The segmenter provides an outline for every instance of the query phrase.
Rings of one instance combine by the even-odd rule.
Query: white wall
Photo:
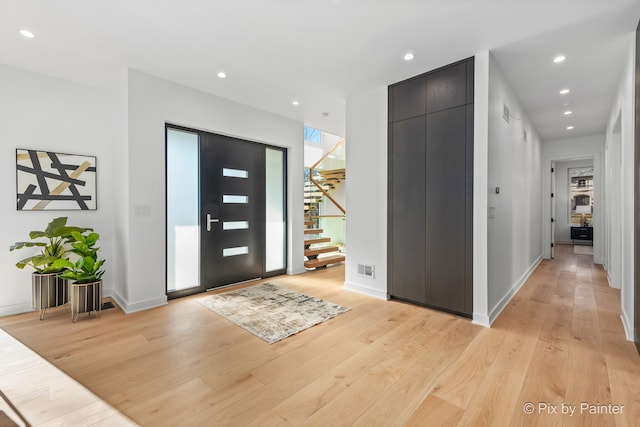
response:
[[[612,233],[609,237],[610,246],[620,248],[619,277],[621,292],[621,301],[622,319],[628,341],[633,341],[634,333],[634,189],[634,121],[635,117],[634,104],[635,85],[634,80],[635,56],[635,33],[630,33],[628,37],[628,57],[625,67],[621,76],[621,80],[617,95],[612,106],[606,133],[606,151],[607,157],[618,150],[621,162],[619,170],[613,169],[613,165],[607,160],[607,176],[620,173],[620,190],[612,188],[610,192],[619,191],[620,199],[611,199],[609,206],[610,217],[619,217],[621,233],[617,234]],[[611,252],[611,265],[615,264],[614,252]],[[618,117],[620,118],[619,127],[616,132]]]
[[[600,264],[603,262],[604,238],[604,216],[603,203],[605,195],[604,190],[603,160],[604,156],[604,137],[600,135],[587,137],[568,139],[557,141],[546,141],[543,145],[543,157],[542,172],[544,193],[541,202],[543,209],[543,252],[545,258],[550,258],[551,230],[550,226],[551,212],[550,202],[551,176],[551,165],[553,161],[557,161],[577,159],[592,159],[594,168],[594,212],[593,231],[594,235],[593,246],[594,253],[593,261]],[[563,184],[556,176],[556,192],[560,192]]]
[[[489,89],[490,55],[488,51],[483,51],[476,54],[474,60],[474,153],[473,222],[473,323],[486,327],[490,327],[488,289],[489,285],[488,258],[488,190],[489,144]]]
[[[555,242],[560,243],[571,244],[570,201],[571,199],[570,194],[569,169],[587,167],[593,167],[593,159],[587,159],[585,160],[555,162],[555,211],[554,215],[555,223]]]
[[[387,86],[379,86],[351,96],[347,99],[346,112],[346,168],[348,175],[345,191],[349,206],[347,213],[346,236],[348,251],[345,267],[345,288],[384,299],[387,297]],[[375,267],[375,278],[362,277],[357,274],[357,264],[371,265]]]
[[[541,143],[537,134],[520,103],[497,65],[490,55],[489,68],[489,92],[488,207],[490,213],[488,220],[488,299],[490,323],[494,320],[519,289],[540,261],[542,256],[542,244],[541,240],[542,220],[540,201],[542,192],[541,159]],[[503,107],[505,103],[512,113],[508,123],[503,118]],[[524,130],[527,134],[526,142],[524,138]]]
[[[3,224],[0,228],[0,239],[6,251],[0,262],[3,278],[0,282],[0,315],[8,315],[31,310],[31,271],[27,268],[20,270],[15,267],[15,262],[38,252],[30,247],[9,253],[8,248],[13,242],[29,240],[28,233],[33,230],[43,230],[51,219],[60,216],[67,216],[70,224],[94,228],[101,236],[100,246],[102,255],[106,260],[104,282],[105,294],[110,294],[114,285],[115,267],[113,260],[114,248],[112,166],[112,158],[114,97],[106,91],[0,65],[0,138],[2,150],[0,173],[4,184],[0,188],[0,215]],[[97,156],[97,211],[16,211],[16,147]]]
[[[288,148],[288,198],[289,238],[288,273],[304,272],[303,261],[303,150],[303,124],[139,72],[130,69],[128,76],[128,133],[127,137],[128,181],[128,198],[129,208],[126,219],[118,226],[126,230],[125,237],[129,255],[127,268],[125,290],[115,296],[125,311],[130,312],[165,304],[165,246],[164,143],[166,122],[273,145]]]

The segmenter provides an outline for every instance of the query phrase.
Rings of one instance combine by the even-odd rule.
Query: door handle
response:
[[[211,216],[208,212],[207,217],[207,231],[210,232],[211,230],[211,224],[219,222],[219,219],[217,218],[211,218]]]

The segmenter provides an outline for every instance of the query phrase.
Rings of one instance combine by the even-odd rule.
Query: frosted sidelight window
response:
[[[266,174],[265,178],[266,192],[266,232],[265,271],[268,272],[285,268],[286,252],[286,234],[285,230],[286,220],[285,211],[286,207],[285,190],[286,185],[285,176],[285,154],[283,150],[266,148]]]
[[[167,195],[167,292],[173,292],[199,286],[200,280],[199,273],[200,269],[199,248],[199,176],[198,166],[199,162],[199,138],[196,133],[168,128],[167,133],[166,149],[167,163],[166,181]]]

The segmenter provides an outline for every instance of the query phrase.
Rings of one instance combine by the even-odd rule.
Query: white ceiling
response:
[[[0,63],[90,85],[113,86],[128,67],[297,120],[332,133],[345,135],[345,98],[373,85],[387,85],[487,50],[495,50],[495,58],[545,141],[603,132],[622,68],[627,47],[624,37],[633,31],[640,17],[640,0],[181,0],[0,0]],[[558,89],[567,86],[571,89],[574,131],[568,135]],[[38,36],[30,41],[17,34],[20,28],[28,28]],[[567,55],[567,61],[558,67],[550,61],[558,52]],[[411,62],[401,60],[405,51],[413,51],[417,57]],[[215,76],[221,69],[229,76],[223,80]],[[296,108],[291,103],[295,98],[301,102]]]

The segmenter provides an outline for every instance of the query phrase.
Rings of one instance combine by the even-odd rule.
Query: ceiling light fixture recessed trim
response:
[[[573,130],[574,128],[574,126],[572,125],[570,125],[565,128],[568,130]]]
[[[293,100],[292,103],[292,105],[296,106],[300,105],[300,102],[297,100]]]
[[[565,61],[566,59],[567,58],[563,55],[557,55],[553,60],[554,63],[560,63]]]
[[[570,90],[566,88],[559,91],[561,92],[559,92],[561,95],[565,95],[571,92],[570,91]]]
[[[218,77],[222,79],[226,78],[227,76],[225,72],[221,71],[217,73],[217,77]]]
[[[574,113],[570,110],[568,110],[563,113],[565,116],[573,114]]]
[[[409,61],[413,60],[415,56],[414,55],[412,52],[408,52],[404,54],[403,58],[405,61]]]
[[[35,38],[35,34],[31,31],[27,29],[21,29],[20,31],[19,29],[19,34],[26,38],[31,39]]]

